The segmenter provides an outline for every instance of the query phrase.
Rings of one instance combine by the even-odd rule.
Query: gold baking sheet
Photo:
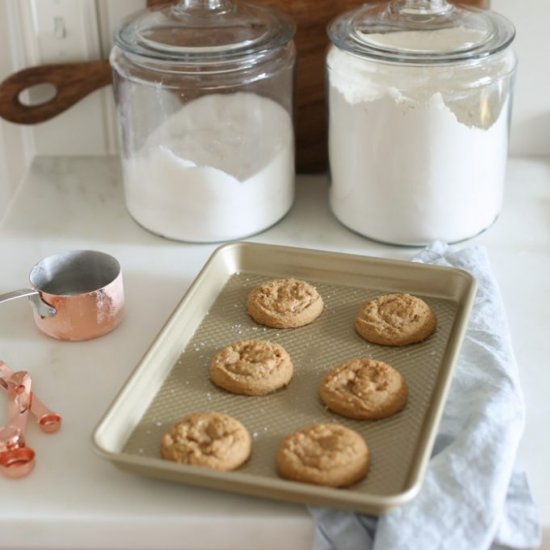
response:
[[[245,243],[234,243],[222,246],[214,252],[96,428],[93,439],[96,451],[122,469],[193,485],[287,501],[336,507],[379,515],[412,499],[420,489],[477,286],[472,276],[459,269],[408,262],[280,246]],[[363,434],[369,446],[372,460],[368,477],[349,489],[332,489],[279,479],[275,467],[276,448],[283,437],[307,423],[337,421]],[[325,371],[346,359],[365,356],[385,360],[405,376],[411,392],[405,410],[390,418],[374,422],[345,419],[325,409],[318,398],[318,388]],[[158,443],[169,426],[187,413],[210,410],[226,413],[242,421],[254,438],[251,459],[236,472],[220,472],[161,460]],[[208,364],[215,351],[237,339],[260,338],[280,343],[289,352],[296,369],[289,387],[268,396],[256,397],[233,395],[215,387],[208,379]],[[354,317],[361,302],[386,292],[408,292],[424,298],[433,308],[439,321],[436,333],[425,342],[398,349],[366,343],[354,331]],[[270,278],[292,276],[314,283],[325,301],[325,310],[313,324],[295,329],[273,329],[257,325],[246,315],[245,297],[254,286]]]

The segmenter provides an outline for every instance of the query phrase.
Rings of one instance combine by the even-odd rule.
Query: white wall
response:
[[[0,119],[0,219],[24,174],[26,169],[32,158],[33,152],[30,132],[24,128],[10,124]],[[0,53],[0,80],[22,65],[24,61],[20,52],[24,49],[18,33],[12,33],[9,23],[12,19],[12,14],[7,12],[9,7],[5,0],[0,0]]]
[[[491,9],[503,14],[515,24],[517,33],[515,47],[519,60],[515,91],[510,149],[511,155],[550,155],[550,56],[550,3],[546,0],[491,0]]]
[[[6,210],[8,203],[25,172],[27,166],[34,155],[94,155],[111,154],[117,151],[114,106],[110,87],[94,93],[69,110],[50,121],[30,127],[23,127],[0,120],[0,219]],[[525,3],[518,0],[491,0],[492,9],[505,15],[513,21],[517,30],[515,46],[519,59],[519,67],[516,83],[510,149],[511,155],[550,155],[550,63],[546,52],[550,51],[550,3],[546,0],[531,0]],[[0,80],[22,68],[36,63],[37,54],[30,45],[32,30],[25,22],[28,18],[28,0],[0,0],[0,69]],[[120,17],[145,5],[145,0],[95,0],[97,8],[97,53],[106,58],[110,48],[112,31]]]
[[[118,151],[114,104],[111,87],[106,87],[89,95],[73,107],[50,120],[40,124],[25,126],[10,123],[0,119],[0,220],[5,213],[18,185],[22,180],[30,162],[35,155],[97,155],[114,154]],[[32,4],[34,0],[0,0],[0,81],[15,72],[27,67],[56,61],[56,59],[40,59],[45,56],[40,47],[40,41],[34,36]],[[113,29],[121,18],[145,6],[145,0],[92,0],[81,4],[87,8],[86,18],[92,20],[86,36],[82,38],[84,52],[79,59],[67,59],[67,61],[84,61],[108,57],[111,46]]]

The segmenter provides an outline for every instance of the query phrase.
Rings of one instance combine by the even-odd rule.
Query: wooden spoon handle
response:
[[[11,122],[22,124],[33,124],[49,120],[73,105],[90,93],[110,83],[112,78],[110,65],[107,59],[98,61],[70,63],[64,64],[52,64],[27,68],[10,76],[0,84],[0,117]],[[56,88],[56,95],[50,100],[40,104],[28,106],[22,103],[19,98],[22,91],[34,85],[50,83]]]

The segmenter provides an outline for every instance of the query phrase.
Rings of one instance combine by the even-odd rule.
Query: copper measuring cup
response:
[[[28,297],[33,306],[35,323],[41,331],[54,338],[61,340],[79,341],[95,338],[110,332],[121,322],[124,312],[124,293],[120,263],[113,257],[105,253],[91,250],[76,250],[48,257],[42,260],[32,268],[29,278],[31,288],[21,289],[0,295],[0,303],[24,297]]]

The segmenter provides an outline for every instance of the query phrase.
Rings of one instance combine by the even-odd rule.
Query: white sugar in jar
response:
[[[333,21],[329,29],[332,44],[327,56],[329,115],[330,202],[333,213],[347,227],[372,239],[402,245],[420,245],[436,240],[454,242],[473,237],[491,225],[501,211],[507,155],[510,113],[516,58],[509,45],[514,37],[513,26],[502,17],[487,11],[470,12],[443,2],[399,1],[390,3],[383,14],[366,5]]]
[[[273,100],[252,93],[239,92],[232,94],[209,94],[188,103],[173,114],[148,136],[144,145],[123,163],[125,196],[128,210],[134,219],[143,226],[165,237],[192,242],[213,242],[240,238],[257,232],[276,223],[291,207],[294,196],[294,145],[292,121],[288,112]]]

